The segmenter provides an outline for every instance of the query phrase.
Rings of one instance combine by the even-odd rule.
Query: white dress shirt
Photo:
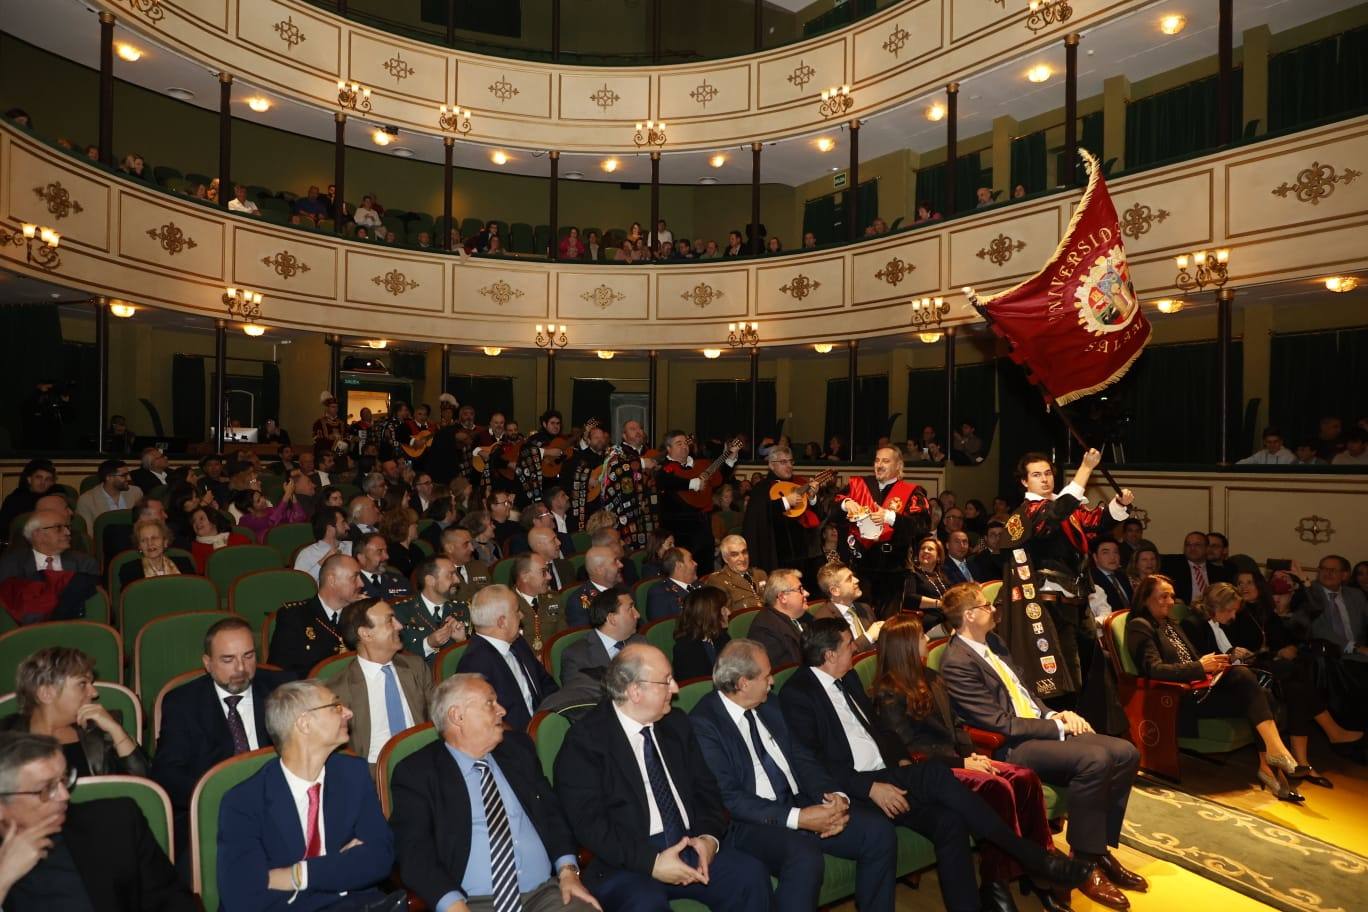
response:
[[[1225,632],[1219,623],[1213,619],[1209,619],[1208,623],[1214,635],[1217,646],[1217,651],[1224,654],[1227,654],[1234,648]]]
[[[320,855],[327,855],[324,806],[326,767],[320,769],[317,780],[309,782],[294,774],[282,761],[281,768],[288,788],[293,799],[300,827],[300,831],[307,851],[309,816],[308,808],[309,804],[308,789],[316,783],[320,785],[317,831]],[[308,888],[308,862],[301,858],[304,863],[300,865],[301,875],[300,892]]]
[[[739,731],[752,763],[757,797],[772,801],[777,799],[768,774],[753,746],[749,723],[745,717],[745,709],[723,694],[721,703]],[[755,717],[759,733],[766,750],[784,774],[792,794],[798,795],[799,789],[787,759],[757,712]],[[797,830],[800,808],[792,807],[786,817],[786,827]]]
[[[1085,490],[1075,482],[1070,482],[1050,500],[1065,494],[1071,495],[1080,501],[1080,506],[1087,507],[1088,503]],[[1127,507],[1122,505],[1116,500],[1112,499],[1109,504],[1109,513],[1116,521],[1121,522],[1129,517],[1129,511]],[[1051,579],[1046,579],[1039,587],[1041,591],[1065,592],[1062,586]],[[1024,496],[1024,500],[1033,501],[1046,500],[1046,497],[1028,491]]]
[[[499,653],[512,672],[529,713],[534,713],[533,699],[530,684],[527,679],[525,670],[516,657],[512,655],[510,644],[500,639],[482,634],[478,634],[492,645]]]
[[[375,764],[384,745],[396,732],[391,732],[385,697],[385,677],[383,669],[388,666],[392,668],[391,662],[384,665],[373,662],[358,655],[355,659],[362,671],[366,684],[368,705],[371,717],[368,763]],[[404,730],[415,723],[396,670],[391,670],[399,687],[404,719]]]
[[[249,748],[253,750],[261,747],[256,728],[253,696],[250,685],[241,694],[237,695],[242,697],[237,706],[247,738]],[[221,687],[215,682],[213,686],[219,702],[219,707],[227,720],[229,709],[226,699],[235,695]]]
[[[645,791],[649,814],[648,835],[658,835],[664,831],[661,815],[651,788],[644,755],[644,737],[641,732],[643,725],[627,716],[614,704],[614,710],[618,720],[623,729],[634,755]],[[690,825],[687,810],[681,798],[657,740],[655,746],[657,755],[661,760],[670,789],[680,813],[686,831]]]
[[[619,651],[617,645],[619,641],[614,639],[603,632],[601,628],[595,628],[594,632],[598,637],[604,646],[607,653],[611,659],[616,657]]]
[[[49,569],[60,572],[62,569],[61,554],[51,555],[46,555],[34,548],[33,554],[36,564],[36,568],[39,572]],[[50,558],[52,562],[50,569],[47,562]]]
[[[564,515],[555,513],[553,510],[551,514],[555,523],[556,531],[561,534],[568,533],[568,528],[567,521]]]
[[[432,602],[420,592],[421,605],[427,613],[429,622],[438,623],[435,618],[443,606]],[[428,637],[424,637],[422,642],[423,644],[423,653],[425,657],[436,654],[440,648],[432,646],[428,641]]]
[[[867,630],[852,607],[832,602],[833,607],[839,612],[840,616],[844,619],[851,631],[852,637],[857,643],[862,636],[867,637]]]
[[[959,640],[971,649],[982,659],[992,667],[994,663],[988,660],[989,646],[985,643],[981,643],[964,636],[959,636]],[[1030,695],[1030,691],[1016,675],[1010,664],[1002,660],[1000,656],[995,656],[998,662],[1018,687]],[[1059,731],[1059,740],[1063,741],[1066,735],[1066,728],[1055,712],[1047,709],[1043,713],[1043,718],[1055,721]],[[1014,708],[1008,707],[1011,712],[1016,715]]]
[[[852,754],[854,770],[861,772],[879,771],[886,768],[878,746],[859,718],[855,715],[842,692],[836,686],[836,679],[819,668],[813,667],[812,671],[840,720]]]
[[[353,542],[345,541],[330,545],[325,539],[306,546],[298,552],[294,565],[294,569],[309,573],[317,583],[319,579],[321,563],[325,555],[335,549],[340,553],[350,556],[352,552]]]

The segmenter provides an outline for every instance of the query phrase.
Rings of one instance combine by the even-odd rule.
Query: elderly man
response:
[[[551,528],[535,527],[528,532],[528,542],[530,551],[543,557],[547,565],[549,592],[559,592],[573,585],[575,581],[574,563],[563,557],[563,542],[559,535]]]
[[[457,590],[455,566],[449,557],[439,554],[422,562],[417,569],[417,578],[422,590],[416,597],[394,604],[395,615],[402,626],[401,639],[406,650],[414,655],[422,657],[430,664],[437,653],[450,644],[464,642],[471,631],[469,602],[454,600],[453,595]]]
[[[518,730],[524,729],[544,699],[559,688],[520,633],[522,619],[518,606],[518,598],[510,588],[496,584],[479,591],[470,609],[475,632],[457,667],[457,672],[481,674],[494,688],[500,703],[507,712],[509,725]]]
[[[749,633],[749,637],[763,646],[773,667],[797,664],[802,660],[802,636],[810,619],[806,606],[807,591],[803,588],[801,575],[797,570],[782,568],[771,573],[764,591],[765,610],[756,616]]]
[[[294,563],[294,569],[309,573],[318,582],[321,565],[334,554],[352,555],[354,544],[348,537],[350,532],[346,514],[341,508],[322,506],[314,514],[312,520],[312,532],[315,542],[300,549]]]
[[[707,767],[717,778],[724,803],[732,817],[732,838],[736,846],[760,859],[779,881],[773,902],[776,909],[817,909],[824,867],[823,853],[856,860],[856,903],[861,912],[892,912],[894,901],[896,838],[892,822],[869,806],[854,806],[812,755],[792,738],[777,702],[767,702],[773,680],[765,648],[751,639],[736,639],[723,648],[713,671],[715,690],[703,697],[690,715]]]
[[[704,580],[705,584],[722,589],[728,596],[728,610],[733,615],[742,610],[763,607],[764,601],[763,594],[767,577],[765,570],[751,567],[748,542],[742,536],[733,534],[722,538],[719,548],[725,567],[709,575]]]
[[[535,653],[540,653],[544,644],[565,627],[565,619],[555,598],[548,593],[548,572],[546,559],[538,554],[525,552],[516,556],[513,560],[511,575],[514,591],[518,597],[518,606],[521,613],[522,635]]]
[[[478,675],[458,673],[443,681],[431,698],[431,716],[440,738],[399,763],[392,776],[393,810],[391,815],[402,882],[436,912],[467,912],[471,909],[522,909],[528,912],[583,912],[601,908],[581,883],[574,838],[557,797],[547,781],[530,739],[520,731],[505,731],[504,712],[491,685]]]
[[[859,580],[849,568],[841,564],[832,562],[825,565],[817,572],[818,584],[827,596],[828,602],[810,612],[813,618],[838,617],[850,628],[857,653],[874,648],[884,623],[875,619],[872,608],[866,603],[858,601],[862,593]]]
[[[1185,535],[1182,555],[1164,555],[1161,559],[1161,571],[1172,580],[1176,600],[1190,605],[1212,583],[1230,581],[1226,571],[1209,562],[1208,555],[1209,543],[1207,533],[1195,530]]]
[[[348,747],[373,767],[383,746],[391,737],[426,720],[427,701],[432,687],[432,675],[426,664],[419,657],[402,653],[401,626],[388,602],[373,598],[365,598],[349,604],[342,612],[340,627],[345,644],[357,654],[355,660],[332,681],[333,692],[353,713]]]
[[[0,901],[7,912],[50,912],[79,909],[94,912],[192,912],[200,906],[194,896],[178,881],[175,870],[155,839],[141,811],[130,798],[114,798],[71,804],[70,793],[76,783],[75,770],[68,768],[61,744],[54,737],[24,732],[6,732],[0,735],[0,828],[5,838],[0,850]]]
[[[595,596],[587,609],[593,631],[566,648],[561,659],[561,680],[566,683],[577,673],[590,668],[607,668],[613,658],[631,643],[647,641],[637,632],[640,617],[633,598],[626,590],[619,587],[612,587]]]
[[[766,457],[769,471],[764,478],[753,485],[743,520],[743,532],[746,540],[753,549],[752,564],[768,572],[780,567],[795,567],[809,574],[820,552],[818,533],[820,520],[810,507],[794,518],[786,512],[795,505],[797,497],[771,499],[769,495],[775,484],[792,482],[794,475],[794,458],[790,447],[778,445],[771,448]],[[810,502],[818,487],[810,482],[802,493],[808,496]]]
[[[399,912],[407,907],[403,891],[384,897],[376,887],[389,875],[394,863],[393,835],[381,811],[372,776],[364,760],[337,752],[347,741],[351,712],[322,681],[310,679],[282,684],[267,700],[266,724],[280,755],[225,795],[220,808],[217,858],[220,904],[222,912],[271,912],[333,910],[352,912]]]
[[[652,622],[667,617],[677,616],[681,613],[684,596],[698,586],[698,567],[689,549],[676,547],[667,550],[661,557],[661,564],[666,578],[649,590],[647,598],[647,619]]]
[[[143,495],[142,490],[131,484],[129,466],[120,460],[112,459],[101,463],[97,470],[98,484],[81,494],[77,501],[76,511],[85,523],[88,530],[94,532],[97,518],[107,512],[130,509]]]
[[[201,660],[206,674],[170,690],[163,699],[157,748],[151,775],[169,794],[176,819],[177,856],[186,859],[183,869],[188,871],[190,826],[187,815],[193,790],[204,773],[218,763],[238,754],[272,745],[265,721],[265,700],[275,688],[289,679],[285,673],[257,668],[256,639],[251,625],[241,617],[230,617],[215,622],[206,632]]]
[[[369,597],[389,600],[407,598],[410,594],[409,584],[400,576],[386,569],[389,558],[387,541],[382,533],[364,533],[357,541],[354,553],[359,566],[363,593]]]
[[[350,535],[354,540],[364,534],[375,532],[381,515],[380,509],[374,500],[365,495],[357,495],[348,503],[348,514],[351,526]]]
[[[693,898],[715,912],[763,912],[771,907],[767,868],[753,856],[731,846],[720,853],[721,839],[727,828],[726,811],[715,780],[685,715],[671,712],[671,699],[678,690],[665,654],[648,644],[633,644],[621,651],[611,664],[604,682],[610,696],[569,729],[555,764],[555,783],[578,842],[594,854],[585,881],[607,912],[622,910],[667,910],[670,899]]]
[[[140,458],[140,467],[132,472],[130,480],[132,484],[138,487],[145,492],[149,492],[158,487],[166,486],[168,482],[168,460],[164,452],[156,447],[147,447],[142,452]]]
[[[968,582],[985,582],[976,577],[970,557],[970,543],[967,533],[961,528],[949,533],[945,544],[946,556],[944,568],[948,580],[953,584]]]
[[[622,535],[617,528],[601,528],[591,534],[591,547],[602,547],[610,549],[618,560],[623,564],[621,581],[624,586],[631,587],[639,582],[635,563],[628,559]],[[587,571],[581,570],[579,580],[587,579]]]
[[[615,550],[608,546],[595,546],[587,550],[585,558],[585,569],[588,580],[566,601],[566,620],[569,626],[583,626],[589,624],[588,607],[597,594],[623,583],[623,562]]]
[[[348,555],[336,554],[326,560],[320,570],[318,592],[313,598],[285,603],[276,614],[275,627],[269,645],[269,658],[272,663],[301,676],[307,675],[316,663],[346,650],[340,631],[340,614],[345,607],[362,596],[358,562]]]
[[[13,547],[0,557],[0,595],[13,619],[21,625],[47,621],[83,618],[85,602],[94,594],[99,583],[99,568],[96,561],[88,555],[70,550],[71,534],[70,522],[63,514],[49,510],[32,512],[20,530],[28,546]]]

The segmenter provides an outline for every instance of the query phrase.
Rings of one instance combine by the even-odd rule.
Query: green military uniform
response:
[[[454,616],[465,625],[467,636],[473,635],[469,602],[457,599],[450,599],[441,604],[435,615],[424,602],[423,597],[419,594],[410,599],[394,603],[393,608],[397,620],[403,625],[400,635],[404,648],[410,653],[431,662],[436,653],[428,654],[424,648],[424,640],[450,617]]]
[[[521,632],[523,637],[539,657],[544,646],[553,636],[566,628],[566,620],[555,597],[549,593],[535,597],[531,605],[523,594],[515,590],[521,618]]]

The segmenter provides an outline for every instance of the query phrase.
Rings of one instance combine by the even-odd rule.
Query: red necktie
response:
[[[319,820],[321,789],[321,783],[316,783],[308,788],[308,799],[305,859],[323,855],[319,833]]]
[[[1194,600],[1206,591],[1208,584],[1208,580],[1204,565],[1198,564],[1193,564],[1194,580],[1196,589],[1193,593]]]
[[[49,574],[54,573],[54,560],[52,556],[47,556],[45,562],[44,573]]]

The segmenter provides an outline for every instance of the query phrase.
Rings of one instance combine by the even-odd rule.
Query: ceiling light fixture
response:
[[[1165,299],[1155,300],[1154,305],[1158,311],[1164,314],[1175,314],[1182,310],[1185,305],[1184,301],[1176,299]]]
[[[129,62],[136,62],[143,56],[143,52],[139,49],[128,43],[120,42],[115,45],[117,55],[123,60]]]
[[[490,155],[491,160],[494,164],[502,166],[508,162],[509,158],[507,154],[500,150],[496,150]]]
[[[389,145],[393,141],[393,137],[383,128],[378,128],[372,133],[373,142],[377,145],[384,147]]]
[[[702,350],[704,357],[708,359],[717,359],[722,353],[721,349],[713,348],[707,348]]]
[[[826,137],[822,137],[816,140],[816,146],[819,151],[824,153],[832,150],[835,146],[835,142],[833,139]]]
[[[932,122],[938,122],[944,119],[947,113],[946,106],[938,101],[925,110],[925,115],[926,119]]]
[[[921,332],[918,336],[923,343],[930,344],[934,344],[940,341],[943,334],[938,332]]]
[[[271,102],[267,98],[259,96],[255,96],[247,99],[247,105],[253,111],[259,113],[263,113],[269,110],[271,106]]]
[[[259,337],[265,334],[266,327],[259,324],[252,323],[248,323],[243,325],[242,329],[244,333],[250,337]]]
[[[1029,69],[1026,75],[1030,82],[1038,84],[1043,83],[1049,80],[1052,74],[1052,69],[1047,65],[1041,64]]]
[[[175,99],[183,101],[189,101],[195,98],[195,93],[188,89],[173,86],[165,89],[163,93]]]
[[[1336,293],[1346,293],[1354,290],[1359,285],[1359,281],[1356,277],[1338,276],[1327,278],[1324,283],[1327,290]]]
[[[698,178],[698,184],[706,186],[710,186],[718,184],[719,182],[717,178],[709,176]]]
[[[814,351],[819,354],[828,354],[834,349],[834,345],[831,343],[817,343],[813,345]]]
[[[376,350],[382,350],[386,348],[388,343],[386,339],[374,339],[366,341],[366,345],[370,348]]]
[[[602,170],[608,173],[613,173],[618,169],[619,163],[617,159],[613,158],[609,158],[604,160],[601,164]]]
[[[1186,17],[1179,14],[1171,14],[1161,18],[1159,26],[1162,33],[1171,36],[1179,34],[1185,27],[1187,23]]]
[[[124,301],[115,300],[110,302],[110,312],[115,316],[121,318],[131,318],[136,312],[136,307]]]
[[[719,154],[714,154],[709,160],[710,166],[714,168],[720,168],[726,163],[726,159],[725,155]]]
[[[596,353],[597,357],[602,360],[612,360],[615,356],[616,352],[611,350],[598,350]]]
[[[482,350],[485,355],[492,357],[496,357],[501,354],[503,349],[499,347],[489,346],[485,346]]]
[[[567,180],[581,180],[585,177],[582,171],[569,171],[562,174],[560,178]]]

